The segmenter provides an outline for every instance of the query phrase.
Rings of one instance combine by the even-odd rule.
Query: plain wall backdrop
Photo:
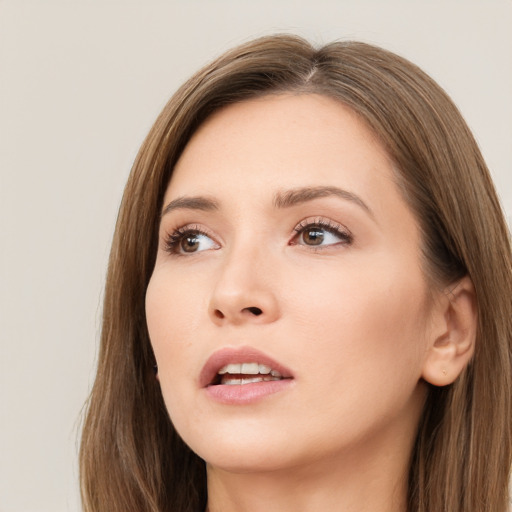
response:
[[[434,77],[455,100],[475,134],[492,173],[508,217],[512,219],[512,1],[326,0],[269,0],[111,1],[0,0],[0,224],[1,228],[0,453],[0,512],[47,512],[78,511],[77,452],[81,408],[93,381],[101,314],[101,299],[110,242],[123,187],[140,143],[172,92],[193,72],[227,48],[253,37],[275,32],[295,32],[321,44],[336,39],[359,39],[383,46],[412,60]]]

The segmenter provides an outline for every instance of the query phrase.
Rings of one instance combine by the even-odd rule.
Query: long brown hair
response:
[[[109,263],[98,368],[85,419],[80,452],[81,490],[86,512],[188,512],[204,510],[206,502],[205,464],[179,438],[168,416],[153,371],[154,359],[146,327],[145,294],[156,256],[159,217],[163,196],[176,162],[192,134],[211,113],[226,105],[263,95],[283,92],[324,94],[345,104],[360,116],[376,134],[394,161],[399,184],[422,230],[425,271],[433,286],[448,284],[467,274],[475,285],[478,307],[478,333],[474,358],[455,383],[442,389],[431,386],[410,463],[408,512],[506,512],[508,495],[507,486],[511,463],[511,423],[512,263],[510,238],[489,173],[475,141],[453,102],[431,78],[410,62],[388,51],[359,42],[335,42],[317,50],[300,37],[282,35],[261,38],[229,51],[196,74],[178,90],[158,118],[138,153],[122,200]]]

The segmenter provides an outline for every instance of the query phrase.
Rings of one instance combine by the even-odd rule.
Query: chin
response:
[[[241,454],[225,457],[213,457],[212,460],[205,460],[208,467],[218,469],[230,473],[242,474],[255,473],[264,473],[275,472],[288,467],[281,459],[276,461],[274,456],[270,456],[267,458],[260,454],[254,456],[244,456]]]
[[[185,435],[184,438],[190,448],[210,466],[229,472],[238,473],[265,472],[277,471],[298,463],[299,455],[290,450],[293,446],[289,439],[287,445],[286,436],[283,429],[281,436],[267,435],[259,429],[259,431],[230,434],[223,432],[213,432],[209,429],[207,438],[202,432],[198,437]],[[301,443],[294,443],[296,448]]]

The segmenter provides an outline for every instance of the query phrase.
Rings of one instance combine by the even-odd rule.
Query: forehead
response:
[[[357,115],[338,101],[316,94],[282,94],[267,96],[228,106],[215,113],[201,125],[190,140],[175,167],[169,192],[180,194],[190,193],[187,187],[195,187],[199,191],[221,191],[223,186],[222,178],[229,178],[230,182],[237,181],[246,188],[264,185],[276,187],[282,186],[327,185],[339,180],[338,185],[351,186],[353,182],[375,181],[377,173],[392,172],[392,166],[387,154],[371,131]]]

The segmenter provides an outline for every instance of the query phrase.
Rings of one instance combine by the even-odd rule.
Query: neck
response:
[[[286,509],[296,512],[341,512],[407,512],[407,481],[410,451],[395,452],[389,445],[379,456],[369,446],[365,458],[359,449],[356,454],[337,455],[308,464],[267,471],[259,471],[239,473],[207,466],[208,482],[208,512],[281,512]]]

